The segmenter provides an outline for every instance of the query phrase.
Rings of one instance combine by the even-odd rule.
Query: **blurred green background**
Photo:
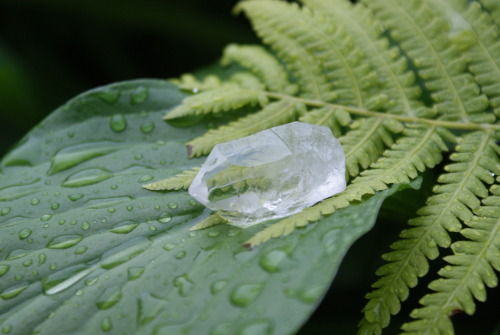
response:
[[[231,42],[252,43],[257,41],[245,17],[231,15],[231,9],[237,1],[229,0],[210,1],[192,0],[182,1],[158,0],[0,0],[0,154],[2,154],[53,109],[75,95],[97,86],[123,80],[148,77],[161,78],[170,78],[212,63],[218,59],[224,46]]]
[[[259,43],[245,17],[231,15],[231,10],[237,1],[229,0],[210,1],[196,0],[177,1],[166,0],[0,0],[0,155],[2,155],[26,133],[51,111],[72,97],[88,89],[118,81],[145,77],[170,78],[217,62],[225,45],[231,42],[246,43]],[[373,272],[381,265],[380,253],[388,251],[388,245],[395,239],[407,220],[422,203],[408,194],[397,197],[407,201],[402,205],[394,198],[395,206],[387,205],[374,229],[357,242],[348,254],[329,293],[307,324],[299,331],[298,335],[354,334],[365,301],[363,297],[376,277]],[[458,314],[454,319],[457,324],[457,334],[468,334],[480,324],[488,335],[496,323],[494,307],[499,297],[499,289],[489,292],[489,303],[478,305],[477,319]],[[403,306],[402,314],[386,334],[397,334],[401,323],[408,320],[410,309],[426,291],[425,287],[429,280],[425,278],[410,298],[410,303]],[[441,264],[433,264],[430,272],[436,271]],[[399,212],[392,212],[395,207],[399,208]]]

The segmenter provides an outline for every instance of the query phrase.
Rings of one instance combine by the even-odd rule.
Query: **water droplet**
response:
[[[146,134],[147,134],[153,131],[155,127],[155,123],[151,121],[150,121],[142,124],[140,128],[143,133]]]
[[[50,275],[42,280],[42,289],[46,295],[52,295],[58,293],[71,287],[89,274],[92,271],[83,265],[76,265],[64,269]]]
[[[176,277],[174,280],[174,285],[178,288],[178,292],[181,296],[185,297],[189,295],[193,289],[194,285],[192,281],[186,276],[188,275],[183,275]]]
[[[171,209],[176,209],[178,206],[178,204],[174,202],[170,202],[169,204],[168,202],[168,207]]]
[[[164,245],[163,248],[164,249],[168,251],[169,251],[175,248],[176,246],[176,244],[172,243],[168,243]]]
[[[272,273],[280,271],[279,267],[282,262],[287,259],[287,253],[282,250],[273,250],[264,254],[259,263],[262,268],[266,271]]]
[[[127,122],[125,118],[122,114],[116,114],[112,116],[110,120],[110,126],[112,130],[116,132],[120,132],[124,131],[127,127]]]
[[[11,208],[10,207],[6,207],[4,208],[0,211],[0,215],[3,216],[8,215],[11,210]]]
[[[67,178],[65,180],[62,184],[63,187],[79,187],[88,185],[92,185],[103,181],[113,177],[112,173],[108,171],[103,169],[99,169],[95,168],[96,169],[88,169],[74,173]],[[69,198],[74,201],[76,200]],[[75,199],[78,200],[79,198]]]
[[[132,267],[128,269],[128,280],[130,281],[135,280],[141,277],[143,274],[145,270],[143,267]]]
[[[88,248],[85,246],[81,246],[77,248],[74,253],[77,254],[82,254],[86,252]]]
[[[120,144],[108,142],[102,142],[98,143],[89,143],[81,144],[66,148],[57,153],[51,160],[51,166],[48,172],[49,176],[59,172],[73,167],[90,160],[119,150],[125,146],[125,144]]]
[[[133,206],[129,205],[126,206],[127,211],[131,211],[135,208]]]
[[[2,333],[4,334],[8,334],[12,331],[12,327],[11,325],[7,325],[2,328]]]
[[[51,219],[52,217],[52,215],[50,214],[45,214],[41,216],[40,219],[42,221],[47,221]]]
[[[138,182],[143,183],[151,180],[155,178],[154,177],[150,175],[145,175],[141,177],[140,178],[138,181]]]
[[[40,253],[42,254],[39,254],[38,260],[38,264],[41,265],[43,265],[45,263],[46,259],[46,255],[44,253]]]
[[[110,331],[112,328],[112,323],[110,318],[109,317],[105,317],[101,322],[101,329],[106,332]]]
[[[16,286],[9,288],[8,288],[5,290],[0,294],[0,298],[7,300],[12,299],[16,297],[29,287],[29,285],[27,284],[23,284],[21,285]]]
[[[114,233],[121,234],[125,234],[129,233],[135,229],[140,224],[135,223],[131,221],[126,221],[118,224],[112,229],[110,231]]]
[[[33,261],[34,260],[30,259],[25,261],[21,264],[25,267],[28,267],[32,265],[33,263]]]
[[[199,204],[198,203],[196,200],[192,199],[189,201],[189,203],[191,206],[195,206]]]
[[[272,324],[268,321],[262,321],[260,320],[248,325],[244,326],[241,330],[237,332],[237,335],[271,335],[273,331],[273,329]]]
[[[72,235],[63,235],[56,237],[49,242],[47,246],[47,248],[52,249],[65,249],[73,246],[77,244],[85,238],[81,235],[75,234]]]
[[[134,159],[136,160],[140,160],[144,157],[143,156],[142,154],[138,154],[134,156]]]
[[[57,210],[58,209],[60,205],[57,203],[52,203],[51,205],[51,209],[53,210]]]
[[[108,309],[112,307],[118,303],[121,299],[122,297],[122,293],[120,288],[116,287],[112,287],[105,290],[104,291],[101,295],[96,302],[96,306],[100,309],[103,310]]]
[[[315,287],[309,288],[301,292],[299,295],[300,300],[305,303],[312,304],[316,303],[323,295],[326,289],[322,286],[317,286]]]
[[[53,263],[49,265],[49,269],[51,270],[55,270],[57,268],[57,264],[55,263]]]
[[[214,282],[210,287],[210,289],[211,293],[215,295],[216,294],[222,290],[227,284],[227,280],[221,280]]]
[[[207,236],[213,238],[217,237],[220,233],[220,232],[216,230],[214,230],[210,231],[207,235],[209,235]]]
[[[9,271],[10,267],[10,265],[0,265],[0,277],[4,275]]]
[[[133,104],[137,104],[142,103],[146,101],[148,97],[148,91],[145,87],[139,86],[141,87],[136,88],[132,94],[130,100],[131,103]]]
[[[83,221],[85,222],[82,222],[81,226],[82,230],[88,230],[90,227],[90,223],[87,221]]]
[[[33,198],[30,203],[33,205],[38,205],[40,202],[41,201],[37,198]]]
[[[103,262],[100,265],[101,268],[106,269],[110,269],[125,263],[141,254],[148,248],[151,243],[146,238],[142,237],[131,238],[130,240],[107,251],[106,251],[102,257]],[[136,244],[138,244],[143,248],[139,249],[137,248]]]
[[[175,258],[180,260],[184,258],[186,256],[187,252],[185,251],[181,251],[175,255]]]
[[[27,251],[22,249],[18,249],[10,252],[6,258],[6,260],[12,260],[19,259],[27,255]]]
[[[23,240],[30,236],[32,232],[30,229],[26,228],[25,228],[21,230],[20,230],[18,234],[19,235],[19,239],[22,240]]]
[[[244,284],[235,288],[232,292],[230,298],[231,302],[235,305],[239,307],[244,307],[248,305],[256,299],[261,292],[263,288],[263,284]]]
[[[84,197],[84,194],[82,193],[78,193],[70,195],[67,197],[72,201],[76,201]]]
[[[152,231],[156,231],[157,229],[157,227],[155,226],[150,226],[149,225],[148,230]]]
[[[161,223],[166,223],[170,222],[172,218],[170,214],[166,213],[167,214],[164,214],[157,220]]]
[[[116,90],[106,90],[108,91],[103,91],[99,92],[98,97],[103,101],[109,104],[113,104],[119,99],[121,92]]]
[[[18,281],[23,279],[23,276],[21,275],[17,275],[13,277],[15,278],[14,279]]]
[[[116,209],[112,207],[107,209],[108,213],[115,213],[116,211]]]
[[[99,277],[94,277],[92,278],[88,278],[84,280],[84,284],[87,286],[91,286],[97,283],[99,279]]]

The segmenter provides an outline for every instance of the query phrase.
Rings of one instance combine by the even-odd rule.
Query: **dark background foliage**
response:
[[[258,43],[246,18],[230,15],[236,0],[188,0],[184,1],[162,0],[0,0],[0,155],[2,155],[30,129],[55,108],[73,96],[91,88],[117,81],[138,78],[169,78],[213,64],[219,57],[224,46],[230,42]],[[375,278],[374,272],[381,263],[379,255],[388,250],[388,245],[396,239],[405,222],[421,204],[412,193],[399,195],[397,199],[413,199],[386,206],[374,230],[357,242],[348,254],[330,291],[316,312],[298,334],[353,334],[364,302],[363,296]],[[498,298],[498,290],[489,294],[490,303],[478,305],[478,318],[470,325],[471,317],[456,315],[457,334],[469,334],[478,324],[489,334],[495,323],[494,301]],[[423,293],[428,279],[419,284],[422,290],[414,292],[405,306],[413,306]],[[400,324],[406,320],[411,307],[405,309],[388,334],[396,333]],[[433,273],[439,268],[439,264],[434,264]],[[424,198],[426,192],[422,192],[419,197]]]

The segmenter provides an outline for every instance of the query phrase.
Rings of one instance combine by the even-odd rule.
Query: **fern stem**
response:
[[[295,97],[280,93],[274,92],[264,92],[265,95],[274,99],[288,99],[303,103],[308,106],[321,107],[330,106],[330,107],[342,109],[352,114],[356,115],[372,117],[392,119],[403,122],[424,124],[428,125],[441,127],[449,129],[464,130],[484,130],[491,131],[500,130],[500,124],[487,124],[481,123],[459,122],[427,119],[410,116],[406,116],[373,111],[361,107],[347,106],[317,100]]]

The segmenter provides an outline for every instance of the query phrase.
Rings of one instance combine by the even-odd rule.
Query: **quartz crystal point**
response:
[[[209,208],[217,212],[232,224],[241,227],[247,227],[269,219],[275,219],[291,215],[324,199],[342,191],[346,188],[344,152],[341,145],[328,127],[299,122],[294,122],[266,130],[247,137],[216,145],[213,149],[189,188],[190,195]]]

